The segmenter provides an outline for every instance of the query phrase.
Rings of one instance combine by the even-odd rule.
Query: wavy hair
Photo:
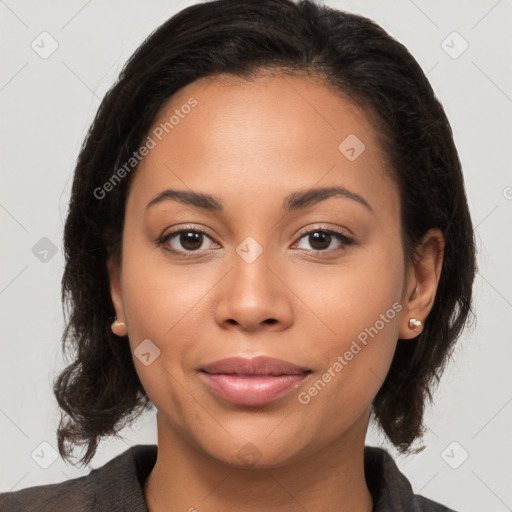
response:
[[[136,373],[129,344],[112,333],[110,327],[114,310],[110,294],[106,261],[111,257],[120,259],[126,194],[136,168],[106,195],[96,192],[130,158],[145,138],[160,108],[180,89],[202,77],[228,74],[249,79],[265,72],[308,74],[320,77],[374,120],[383,150],[400,193],[402,234],[405,259],[409,262],[424,234],[433,226],[442,230],[445,240],[444,260],[435,301],[422,331],[413,344],[399,339],[391,367],[371,406],[373,416],[392,443],[403,453],[411,450],[412,443],[424,434],[424,408],[450,357],[456,340],[472,313],[472,286],[476,270],[474,235],[465,192],[461,166],[448,119],[421,68],[407,49],[371,20],[304,0],[218,0],[189,6],[169,19],[145,40],[127,62],[117,80],[105,96],[82,145],[76,166],[64,232],[65,267],[62,280],[62,299],[67,323],[61,341],[71,361],[54,382],[54,392],[62,413],[57,433],[59,454],[70,461],[75,447],[86,447],[79,461],[85,465],[91,460],[102,437],[115,435],[151,405]]]

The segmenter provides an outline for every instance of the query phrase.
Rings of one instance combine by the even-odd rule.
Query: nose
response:
[[[216,305],[215,315],[217,324],[226,329],[253,332],[263,329],[270,331],[280,331],[289,327],[293,322],[293,312],[292,303],[293,293],[286,281],[286,273],[282,271],[275,259],[269,257],[265,250],[254,259],[241,256],[237,253],[233,259],[233,267],[220,284],[217,291],[219,295]]]

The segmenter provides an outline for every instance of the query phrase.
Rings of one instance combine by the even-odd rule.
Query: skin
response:
[[[199,103],[144,158],[133,177],[126,204],[121,262],[109,261],[111,295],[120,325],[115,328],[118,335],[128,335],[132,351],[147,338],[160,349],[160,356],[147,366],[134,357],[136,369],[146,392],[157,409],[158,459],[143,487],[149,510],[248,511],[298,511],[309,510],[372,511],[372,499],[364,478],[363,451],[372,401],[387,374],[398,338],[413,340],[422,330],[409,328],[409,317],[425,320],[433,304],[441,270],[444,241],[439,229],[428,231],[414,263],[404,262],[400,225],[400,200],[372,124],[366,115],[318,78],[265,74],[251,81],[225,76],[202,79],[177,92],[153,122],[156,127],[194,96]],[[233,405],[215,396],[198,377],[198,370],[206,363],[233,356],[272,356],[313,370],[301,386],[271,404],[255,407]],[[307,405],[299,402],[298,395],[311,387],[347,350],[364,329],[374,325],[396,302],[402,308]],[[281,208],[284,197],[295,191],[339,185],[365,198],[372,210],[347,197],[332,197],[297,211],[286,212]],[[212,194],[224,203],[224,212],[214,212],[169,200],[145,208],[154,197],[168,188]],[[163,234],[190,227],[207,233],[195,246],[177,235],[161,247],[155,243]],[[354,161],[349,161],[337,147],[350,134],[355,134],[367,147]],[[264,251],[249,264],[235,250],[248,235],[254,238]],[[355,241],[347,246],[334,236],[321,244],[305,233],[339,229]],[[240,450],[255,453],[252,461],[239,457]],[[186,255],[172,254],[165,247],[180,251]]]

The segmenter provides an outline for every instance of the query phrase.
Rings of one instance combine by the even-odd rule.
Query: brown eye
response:
[[[297,243],[298,248],[310,251],[327,252],[343,248],[343,247],[352,243],[352,239],[336,231],[316,229],[308,232],[302,235],[298,244]],[[306,244],[301,245],[301,241],[306,241]],[[310,247],[304,246],[309,244]]]
[[[203,234],[198,232],[186,231],[182,231],[184,232],[179,233],[178,238],[179,242],[183,248],[190,251],[194,251],[200,249],[203,242]]]
[[[200,250],[204,250],[210,248],[203,246],[204,242],[211,239],[207,234],[201,231],[193,229],[184,229],[167,234],[158,241],[158,244],[163,246],[169,251],[177,253],[188,253],[196,252]]]
[[[331,241],[332,237],[330,233],[317,231],[308,235],[310,244],[314,250],[324,250],[329,248]]]

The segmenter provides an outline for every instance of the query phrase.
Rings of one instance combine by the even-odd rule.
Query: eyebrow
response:
[[[294,211],[306,208],[332,197],[340,197],[349,199],[359,203],[372,212],[374,211],[370,204],[361,196],[343,187],[336,186],[310,189],[294,192],[285,197],[283,204],[283,210],[286,212]],[[224,212],[224,207],[222,202],[219,198],[212,195],[198,192],[168,189],[161,192],[150,201],[146,207],[146,210],[152,206],[167,200],[173,200],[188,205],[214,212]]]

